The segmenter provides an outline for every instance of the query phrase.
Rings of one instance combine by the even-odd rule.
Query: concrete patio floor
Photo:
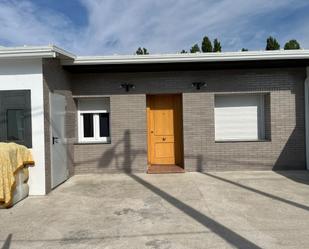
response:
[[[121,248],[131,249],[142,248],[178,248],[309,248],[309,173],[305,171],[297,172],[228,172],[216,173],[195,173],[156,175],[137,174],[133,175],[118,174],[98,175],[81,175],[73,177],[45,197],[30,197],[8,210],[0,210],[0,248]]]

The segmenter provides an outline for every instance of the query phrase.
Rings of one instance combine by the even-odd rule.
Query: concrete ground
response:
[[[0,210],[0,248],[114,248],[136,249],[141,248],[178,248],[309,248],[309,173],[304,171],[298,172],[249,172],[193,173],[162,175],[148,175],[144,174],[128,175],[123,174],[107,175],[85,175],[75,176],[45,197],[30,197],[8,210]]]

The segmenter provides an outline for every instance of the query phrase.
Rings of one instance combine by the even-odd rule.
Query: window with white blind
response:
[[[105,97],[106,98],[84,99],[78,99],[78,118],[79,142],[84,143],[90,143],[99,142],[106,143],[110,142],[110,102],[109,98]]]
[[[215,141],[240,141],[261,140],[265,139],[264,110],[264,94],[249,94],[235,95],[231,94],[229,95],[216,95],[215,98]]]

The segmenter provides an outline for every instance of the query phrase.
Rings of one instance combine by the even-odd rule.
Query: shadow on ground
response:
[[[1,249],[10,249],[10,247],[12,239],[12,234],[9,234],[3,245]]]
[[[295,207],[302,209],[306,211],[309,211],[309,207],[305,205],[289,200],[262,191],[236,182],[210,173],[202,173],[217,180],[219,180],[232,185],[243,189],[260,195],[274,200],[279,201],[292,206]],[[289,176],[288,178],[290,178],[290,175],[289,173],[285,173]]]
[[[148,189],[159,196],[172,205],[180,210],[184,213],[192,218],[219,236],[230,244],[237,248],[249,248],[256,249],[260,247],[238,234],[224,226],[212,219],[195,209],[167,193],[161,190],[155,186],[135,175],[128,175],[137,182],[141,184]]]
[[[302,184],[309,185],[309,171],[275,171],[276,173],[281,175],[289,179]]]
[[[132,168],[136,159],[139,154],[145,154],[147,150],[136,150],[132,148],[131,141],[131,135],[130,130],[126,130],[123,135],[122,139],[120,140],[102,155],[100,163],[101,167],[109,167],[112,163],[111,159],[116,160],[116,167],[124,172],[135,181],[166,201],[167,202],[211,231],[220,237],[232,246],[236,248],[251,248],[256,249],[260,247],[239,234],[216,221],[203,213],[162,190],[138,176],[132,173]],[[210,173],[203,173],[204,175],[254,193],[264,197],[307,211],[309,211],[309,207],[305,205],[295,202],[254,188]],[[303,177],[298,174],[294,175],[289,172],[277,172],[280,174],[295,181],[305,184],[309,184],[309,175],[307,174]],[[195,157],[197,171],[203,171],[204,161],[202,155]],[[106,160],[107,157],[111,160]]]
[[[116,166],[137,182],[142,185],[146,188],[162,198],[169,203],[205,227],[209,229],[230,244],[236,248],[249,248],[256,249],[260,247],[242,236],[231,230],[214,220],[204,214],[181,201],[169,194],[148,182],[136,175],[132,174],[132,168],[134,161],[138,154],[145,153],[147,152],[144,150],[133,150],[131,143],[131,134],[129,130],[126,130],[124,133],[123,138],[102,155],[102,163],[104,158],[116,158]],[[109,167],[111,161],[104,160],[105,163],[103,167]],[[123,147],[122,153],[117,152],[119,147]],[[198,157],[198,164],[202,164],[202,159]],[[122,163],[117,162],[121,158]]]

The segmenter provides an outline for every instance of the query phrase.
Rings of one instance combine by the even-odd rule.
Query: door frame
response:
[[[166,94],[146,94],[146,106],[147,126],[147,162],[148,168],[151,164],[151,146],[150,127],[151,129],[150,122],[150,99],[152,96],[163,95],[170,95],[179,96],[180,101],[179,104],[180,124],[179,128],[180,130],[178,135],[180,140],[177,146],[179,146],[180,156],[181,158],[179,163],[176,165],[184,168],[184,145],[183,140],[184,142],[183,131],[183,95],[180,93],[168,93]]]

